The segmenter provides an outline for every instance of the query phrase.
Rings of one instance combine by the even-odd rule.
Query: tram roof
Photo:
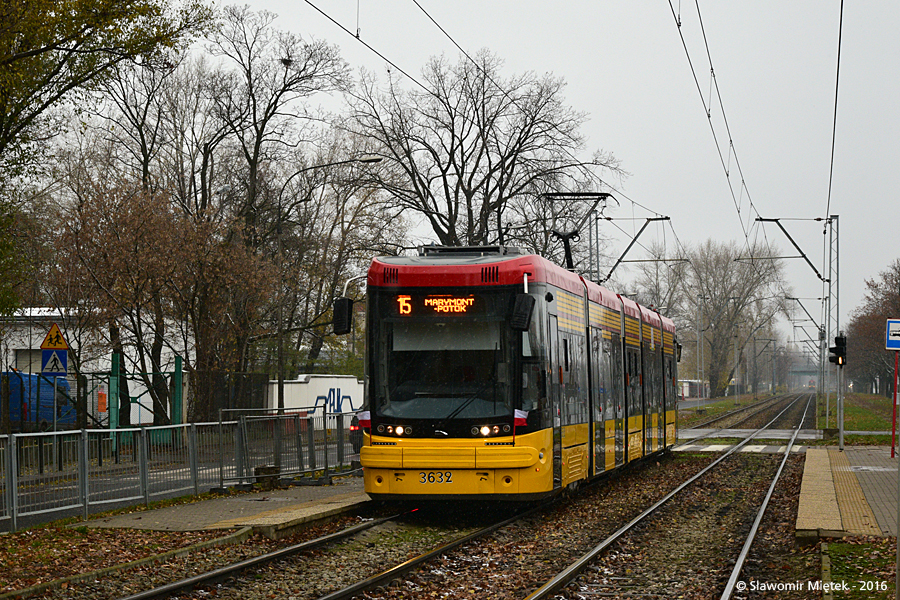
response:
[[[527,272],[529,283],[544,282],[579,295],[583,294],[584,286],[579,276],[537,255],[527,254],[522,249],[499,247],[486,247],[451,249],[443,251],[429,251],[430,247],[425,247],[425,251],[416,256],[384,256],[374,258],[369,269],[367,284],[379,287],[391,286],[408,287],[517,285],[523,283]]]
[[[675,328],[673,321],[593,282],[589,281],[538,255],[528,253],[522,248],[498,246],[458,247],[422,246],[417,256],[382,256],[374,258],[368,271],[367,284],[378,287],[423,287],[512,285],[523,284],[527,272],[529,283],[544,282],[579,295],[583,294],[586,286],[589,300],[618,311],[624,309],[626,314],[673,332]]]

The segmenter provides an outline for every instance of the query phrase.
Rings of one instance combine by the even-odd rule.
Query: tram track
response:
[[[361,534],[364,538],[352,542],[354,535],[341,541],[334,537],[325,547],[316,540],[318,550],[294,549],[273,560],[257,559],[250,564],[234,564],[225,569],[130,596],[129,600],[147,600],[151,598],[268,598],[273,597],[314,598],[394,597],[415,591],[442,589],[458,597],[486,596],[497,597],[493,592],[495,588],[507,590],[511,598],[522,597],[563,566],[582,549],[590,547],[621,522],[623,513],[629,515],[665,493],[660,484],[670,487],[708,462],[707,456],[686,461],[660,456],[641,463],[587,488],[577,498],[562,498],[554,504],[538,507],[444,542],[413,543],[409,528],[392,537],[398,544],[393,554],[383,560],[379,558],[381,547],[391,543],[378,540],[378,525]],[[481,575],[492,573],[493,580],[484,581]],[[655,460],[670,461],[675,465],[657,464]],[[338,570],[343,563],[344,573]]]
[[[578,497],[558,503],[550,509],[507,525],[487,536],[483,536],[450,552],[443,552],[401,579],[394,578],[389,586],[372,587],[363,595],[325,596],[330,600],[353,597],[370,599],[420,597],[461,598],[498,598],[521,599],[583,551],[619,526],[624,518],[641,511],[640,507],[657,500],[684,478],[695,473],[711,460],[707,457],[695,457],[688,461],[681,461],[676,457],[650,457],[632,469],[582,491]],[[663,466],[654,459],[669,462]]]
[[[349,538],[335,536],[245,565],[235,564],[207,575],[202,580],[195,577],[127,597],[131,600],[155,598],[253,598],[285,597],[314,599],[428,597],[466,598],[485,597],[521,600],[556,578],[589,551],[597,547],[650,504],[656,506],[668,494],[714,460],[712,456],[668,454],[653,456],[583,490],[577,497],[491,524],[490,528],[473,527],[465,531],[448,531],[430,538],[414,533],[416,526],[393,519],[369,525],[367,530],[349,531]],[[735,457],[737,466],[731,467],[731,473],[769,473],[775,469],[768,457]],[[743,497],[718,508],[711,507],[713,520],[751,502]],[[737,486],[742,492],[760,486],[745,480]],[[712,495],[715,485],[694,494]],[[573,597],[578,595],[577,589],[562,592]],[[753,521],[742,513],[738,522]],[[753,493],[755,498],[765,496],[764,490]],[[672,569],[681,576],[678,565],[669,564]],[[688,580],[703,575],[691,572]],[[646,532],[655,528],[642,526]]]
[[[800,396],[767,424],[653,506],[611,535],[529,596],[526,600],[541,600],[558,597],[630,596],[638,587],[643,597],[686,597],[731,599],[737,590],[740,576],[773,493],[791,453],[791,449],[813,402],[808,398],[801,418],[773,476],[766,476],[767,470],[741,465],[741,461],[758,461],[767,457],[737,456],[737,451],[757,435],[775,423],[795,404],[804,399]],[[667,571],[674,565],[671,550],[691,548],[690,534],[697,531],[698,520],[725,530],[724,539],[717,544],[705,544],[707,553],[690,552],[690,576],[683,572],[675,579]],[[726,494],[722,503],[717,487],[703,487],[703,479],[722,462],[732,471],[725,480],[733,481],[731,489],[735,494]],[[747,511],[740,510],[740,506],[755,505],[749,498],[761,492],[761,483],[768,483],[768,488],[755,513],[752,525],[742,539],[739,552],[735,552],[737,535],[746,523]],[[666,504],[688,488],[692,492],[681,503]],[[634,548],[649,549],[636,560],[623,561],[622,557],[634,558]],[[693,588],[688,594],[678,588],[690,579]],[[659,540],[677,539],[677,545],[658,544]],[[729,573],[722,567],[732,565]],[[608,553],[614,546],[618,552]]]
[[[372,521],[331,534],[235,563],[122,598],[119,600],[159,600],[167,598],[207,598],[214,594],[216,598],[279,597],[288,591],[291,598],[326,598],[333,600],[352,597],[358,593],[386,585],[433,558],[545,509],[545,505],[539,505],[512,517],[493,522],[486,526],[443,527],[434,525],[433,518],[416,524],[417,509]],[[352,582],[341,587],[343,579],[334,567],[351,561],[366,566],[367,574],[360,579],[360,569],[353,569],[349,576]],[[339,557],[338,561],[325,559],[327,555]]]
[[[718,423],[717,428],[728,428],[733,427],[735,423],[740,423],[747,418],[766,410],[785,400],[794,397],[790,394],[787,394],[763,399],[734,409],[719,415],[714,416],[690,427],[692,429],[701,429],[708,428]],[[733,422],[732,419],[738,419]]]
[[[700,568],[704,575],[712,575],[712,579],[704,584],[708,589],[719,590],[724,580],[721,555],[724,548],[735,551],[724,563],[734,565],[721,598],[731,598],[769,500],[790,455],[791,440],[780,464],[775,464],[771,456],[748,456],[735,453],[754,438],[751,436],[680,485],[586,553],[582,555],[527,596],[528,600],[559,597],[631,596],[638,590],[641,596],[671,597],[673,578],[665,571],[672,568],[672,550],[683,548],[684,534],[698,530],[693,522],[674,532],[668,527],[644,521],[682,491],[688,489],[695,500],[676,504],[674,511],[696,516],[698,512],[719,531],[717,542],[701,544],[719,559],[717,564]],[[509,554],[524,549],[514,532],[506,532],[512,535],[498,535],[492,544],[467,546],[462,552],[432,554],[429,560],[440,554],[441,560],[402,579],[382,578],[393,582],[391,587],[382,587],[365,594],[366,599],[425,596],[436,588],[444,590],[446,597],[526,598],[529,579],[510,569]],[[597,558],[626,535],[638,535],[631,548],[660,550],[661,556],[650,557],[646,551],[641,564],[663,565],[663,572],[648,573],[644,568],[639,577],[635,575],[634,559],[640,552],[619,552],[616,558],[626,557],[624,577],[606,577],[603,583],[571,583],[594,564]],[[549,562],[539,551],[527,558],[533,567],[524,573],[535,574],[542,572],[538,565]],[[719,478],[710,482],[708,475],[720,463],[727,465],[719,473]],[[325,597],[329,600],[354,597],[354,590]],[[569,511],[563,518],[567,524],[580,521]],[[789,406],[768,423],[768,428],[788,411]],[[448,585],[448,574],[459,582],[456,586]],[[748,533],[743,530],[749,521],[753,522]],[[698,479],[704,480],[704,485],[692,485]],[[729,482],[727,489],[722,489],[722,480]],[[538,548],[548,549],[549,545],[537,544]],[[662,587],[655,595],[653,585]],[[759,506],[754,516],[750,507]],[[600,572],[602,567],[593,566],[594,572]],[[497,554],[498,545],[506,554]],[[712,494],[718,502],[707,500]],[[570,544],[570,551],[578,546]],[[666,522],[666,516],[657,519]]]

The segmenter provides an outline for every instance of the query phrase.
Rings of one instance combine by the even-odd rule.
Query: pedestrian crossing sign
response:
[[[68,350],[68,345],[61,332],[57,324],[53,323],[44,340],[40,347],[43,350]]]
[[[67,376],[67,358],[68,352],[65,350],[42,350],[41,372],[46,376]]]

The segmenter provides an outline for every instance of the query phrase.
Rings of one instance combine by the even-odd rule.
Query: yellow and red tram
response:
[[[414,257],[380,257],[373,260],[367,278],[367,351],[365,412],[359,417],[364,433],[361,454],[366,492],[375,499],[471,499],[525,500],[543,497],[675,444],[677,345],[673,321],[541,258],[509,247],[427,247]],[[349,321],[349,303],[337,302],[335,320]]]

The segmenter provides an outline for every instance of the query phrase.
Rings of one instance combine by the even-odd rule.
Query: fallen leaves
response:
[[[27,588],[38,584],[127,563],[169,551],[186,547],[220,536],[222,532],[160,532],[124,529],[95,529],[84,527],[70,528],[52,525],[0,536],[0,564],[4,565],[0,573],[0,593]]]

